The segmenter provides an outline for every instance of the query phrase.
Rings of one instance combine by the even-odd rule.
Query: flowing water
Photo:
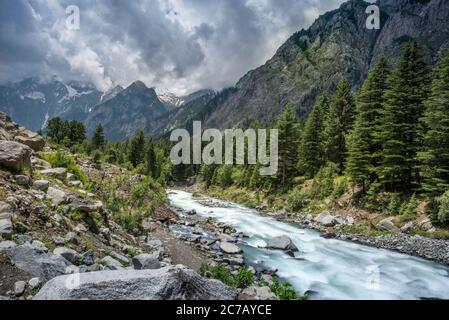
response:
[[[405,299],[438,298],[449,299],[449,268],[433,262],[407,255],[341,240],[321,238],[319,232],[313,230],[300,228],[293,224],[278,221],[261,215],[255,210],[227,202],[218,207],[210,207],[199,202],[189,193],[181,191],[171,191],[169,197],[172,206],[186,210],[196,210],[201,217],[212,217],[215,221],[224,223],[233,227],[247,236],[239,246],[243,249],[246,264],[258,268],[277,270],[278,276],[292,285],[299,294],[311,293],[311,299]],[[281,251],[275,251],[262,248],[272,237],[288,235],[299,249],[294,258]]]

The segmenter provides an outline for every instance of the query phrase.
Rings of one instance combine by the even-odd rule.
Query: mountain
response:
[[[19,82],[6,84],[0,87],[0,110],[10,115],[15,121],[21,125],[36,131],[44,127],[50,118],[69,112],[73,114],[81,113],[87,110],[99,102],[102,94],[93,85],[74,81],[64,83],[55,79],[48,80],[48,81],[37,78],[29,78]]]
[[[150,134],[162,131],[166,124],[166,120],[170,112],[170,108],[160,101],[154,89],[146,87],[142,81],[137,81],[119,92],[113,97],[106,101],[95,106],[87,113],[86,117],[83,121],[87,129],[88,135],[92,134],[98,124],[102,124],[105,130],[106,137],[111,140],[121,140],[130,137],[141,129]]]
[[[205,107],[205,126],[224,129],[255,119],[265,122],[271,121],[281,114],[287,104],[291,104],[301,116],[305,116],[317,97],[327,90],[332,92],[342,77],[348,77],[355,91],[365,78],[370,67],[383,55],[395,62],[399,56],[402,45],[411,38],[416,39],[421,45],[430,62],[435,62],[442,48],[449,47],[449,0],[381,0],[377,2],[381,12],[381,30],[368,30],[365,25],[368,16],[365,12],[370,3],[360,0],[351,0],[342,4],[339,9],[326,13],[318,18],[309,29],[300,31],[291,36],[278,50],[274,56],[264,65],[248,73],[238,81],[235,87],[224,91],[217,105],[215,100]]]

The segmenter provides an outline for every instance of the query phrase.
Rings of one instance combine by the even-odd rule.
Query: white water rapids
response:
[[[277,269],[278,276],[292,285],[299,295],[309,291],[312,299],[407,299],[436,298],[449,299],[449,268],[433,262],[407,255],[341,240],[322,238],[317,231],[299,228],[293,224],[278,221],[261,215],[255,210],[227,202],[221,207],[209,207],[200,203],[189,193],[175,190],[169,193],[169,199],[173,207],[188,210],[194,209],[201,217],[210,217],[233,227],[247,237],[239,246],[243,249],[246,264],[256,268]],[[282,252],[262,248],[272,237],[288,235],[299,249],[293,258]]]

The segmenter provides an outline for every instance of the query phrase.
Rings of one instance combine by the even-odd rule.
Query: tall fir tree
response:
[[[422,163],[423,189],[432,196],[439,196],[449,190],[449,49],[445,49],[435,70],[431,87],[431,93],[429,98],[426,102],[427,109],[422,120],[428,130],[424,136],[424,150],[419,157]]]
[[[146,172],[150,177],[157,178],[158,176],[158,169],[157,158],[155,150],[155,147],[152,141],[147,142],[146,151]]]
[[[423,128],[420,121],[425,109],[424,102],[428,96],[430,79],[427,65],[416,41],[411,41],[405,45],[398,63],[389,80],[389,88],[385,94],[385,105],[382,117],[382,123],[379,136],[383,143],[383,148],[381,154],[382,160],[377,171],[381,183],[387,190],[396,191],[405,191],[415,187],[420,183],[417,154],[422,147],[422,138]]]
[[[324,126],[325,118],[329,108],[329,99],[326,92],[317,102],[309,114],[301,137],[299,153],[299,162],[298,164],[299,172],[309,178],[313,178],[318,171],[325,164],[323,142],[324,132]]]
[[[92,147],[95,149],[100,149],[104,147],[106,143],[106,139],[104,134],[104,130],[101,124],[99,124],[96,128],[94,134],[92,138]]]
[[[130,143],[130,147],[128,157],[128,159],[133,166],[136,167],[144,161],[145,141],[145,139],[144,132],[141,130],[133,137]]]
[[[279,157],[278,168],[278,182],[282,186],[287,186],[296,175],[297,169],[299,145],[300,133],[300,123],[292,107],[288,105],[283,113],[276,122],[275,129],[278,129],[279,135],[278,153]]]
[[[351,129],[353,124],[355,111],[355,101],[351,91],[351,85],[345,77],[338,85],[336,90],[333,96],[329,111],[326,118],[325,129],[325,137],[324,144],[327,161],[334,162],[338,167],[341,174],[344,169],[345,158],[347,153],[346,136]]]
[[[369,74],[362,86],[356,100],[356,113],[354,127],[348,137],[348,153],[346,165],[346,172],[354,184],[362,186],[364,191],[367,184],[377,180],[376,170],[380,161],[379,157],[382,150],[382,143],[380,139],[380,131],[381,127],[382,111],[384,107],[384,95],[388,87],[388,78],[390,74],[390,68],[387,59],[382,57]]]

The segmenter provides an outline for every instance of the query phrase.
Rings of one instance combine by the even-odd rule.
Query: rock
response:
[[[13,231],[13,225],[11,220],[12,214],[11,206],[8,203],[4,202],[0,202],[0,235],[5,237],[9,237],[12,235]]]
[[[45,145],[45,140],[39,134],[26,130],[24,130],[20,132],[21,135],[15,137],[14,140],[27,146],[37,152],[42,151]]]
[[[288,236],[280,236],[278,237],[272,238],[267,245],[267,248],[270,249],[280,250],[294,252],[298,251],[298,249],[293,242]]]
[[[422,220],[418,225],[420,229],[424,231],[428,231],[432,229],[433,227],[432,223],[430,219],[426,218],[427,219]]]
[[[33,187],[37,190],[39,190],[45,192],[48,190],[49,186],[49,181],[45,180],[36,180],[35,182],[34,180]]]
[[[56,205],[66,204],[68,200],[65,192],[59,189],[57,189],[53,187],[49,187],[47,191],[47,198],[49,199]]]
[[[71,197],[70,200],[69,206],[73,209],[86,213],[94,212],[100,210],[103,206],[102,202],[100,201],[93,203],[86,201],[86,200],[74,197]]]
[[[78,242],[76,233],[72,232],[68,232],[65,237],[64,239],[66,243],[70,243],[77,244]]]
[[[410,221],[408,222],[402,226],[400,230],[402,230],[400,231],[406,233],[415,228],[416,224],[415,225],[415,221]]]
[[[71,181],[67,182],[70,183],[68,184],[74,187],[81,188],[83,187],[83,183],[81,181],[77,180],[78,181]]]
[[[256,299],[259,300],[274,300],[278,299],[276,297],[269,287],[257,287],[255,288],[256,294]]]
[[[262,280],[268,284],[268,285],[272,285],[273,283],[273,277],[270,275],[266,274],[262,274],[261,276],[261,280]]]
[[[70,265],[66,267],[65,274],[75,274],[80,273],[80,271],[79,267],[72,265]]]
[[[32,290],[38,287],[42,284],[42,282],[39,277],[35,277],[33,278],[28,281],[28,285],[31,290]]]
[[[330,213],[325,211],[325,212],[320,213],[314,220],[318,223],[326,227],[330,227],[334,226],[338,223],[335,217],[330,214]]]
[[[67,173],[66,178],[66,180],[70,182],[77,181],[78,179],[76,175],[71,173]]]
[[[15,242],[11,241],[3,241],[1,242],[0,243],[0,251],[2,251],[6,250],[11,249],[17,246]]]
[[[74,229],[75,232],[79,233],[83,233],[88,231],[88,230],[83,224],[79,223],[79,225],[78,223]]]
[[[159,269],[161,266],[159,260],[157,256],[152,254],[142,254],[132,258],[132,263],[134,267],[134,269],[138,270],[155,269]]]
[[[219,239],[220,237],[220,240],[225,242],[232,243],[236,243],[237,241],[237,239],[236,238],[226,234],[220,234]]]
[[[31,162],[30,158],[32,153],[32,149],[25,145],[17,142],[12,141],[8,141],[0,140],[0,166],[7,168],[16,172],[20,172],[22,169],[27,168],[31,170]]]
[[[65,239],[63,237],[55,235],[56,236],[52,236],[52,239],[55,244],[59,246],[65,244]]]
[[[152,249],[157,250],[161,248],[163,244],[161,240],[157,239],[150,239],[145,242],[145,245]]]
[[[30,184],[30,178],[28,176],[24,175],[17,175],[13,177],[16,183],[22,186],[29,186]]]
[[[48,169],[40,171],[40,174],[43,176],[48,177],[52,177],[58,179],[62,181],[65,181],[67,174],[67,170],[64,168],[51,168],[53,169]]]
[[[59,247],[54,249],[53,254],[62,256],[64,258],[73,264],[77,265],[78,264],[79,264],[82,259],[80,254],[78,254],[75,250],[65,247]]]
[[[119,252],[112,251],[109,255],[114,258],[114,259],[119,261],[120,263],[124,264],[128,264],[130,263],[130,259],[122,254],[118,253]]]
[[[398,227],[397,228],[393,222],[394,218],[392,216],[391,218],[387,218],[379,222],[376,227],[377,229],[385,231],[394,232],[400,231],[400,229]]]
[[[353,225],[355,223],[355,219],[353,217],[349,216],[346,218],[346,224],[349,225]]]
[[[43,281],[47,281],[57,276],[65,274],[66,267],[70,264],[69,262],[60,256],[45,252],[40,250],[29,243],[25,243],[25,244],[4,250],[6,254],[14,264],[18,268],[36,277],[40,277]]]
[[[100,260],[100,262],[106,269],[111,270],[120,270],[124,269],[121,263],[110,256],[106,256]]]
[[[104,271],[79,274],[79,287],[65,285],[71,280],[66,276],[58,277],[47,283],[33,299],[38,300],[159,300],[233,300],[237,298],[237,291],[216,280],[207,279],[202,277],[195,272],[183,266],[171,266],[154,270],[138,270]]]
[[[37,251],[45,253],[48,252],[48,249],[45,244],[40,241],[36,240],[34,240],[33,242],[32,240],[32,245]]]
[[[186,214],[192,216],[192,215],[196,215],[197,214],[196,210],[193,209],[188,211],[187,210]]]
[[[26,284],[28,284],[24,281],[19,281],[15,283],[14,288],[14,293],[16,297],[22,296],[26,289]]]
[[[238,254],[242,252],[242,250],[236,245],[232,243],[226,242],[221,242],[219,248],[220,246],[220,250],[228,254]]]
[[[89,267],[90,266],[94,265],[95,261],[94,260],[94,256],[92,252],[90,251],[86,251],[86,252],[82,254],[81,259],[82,263]]]

